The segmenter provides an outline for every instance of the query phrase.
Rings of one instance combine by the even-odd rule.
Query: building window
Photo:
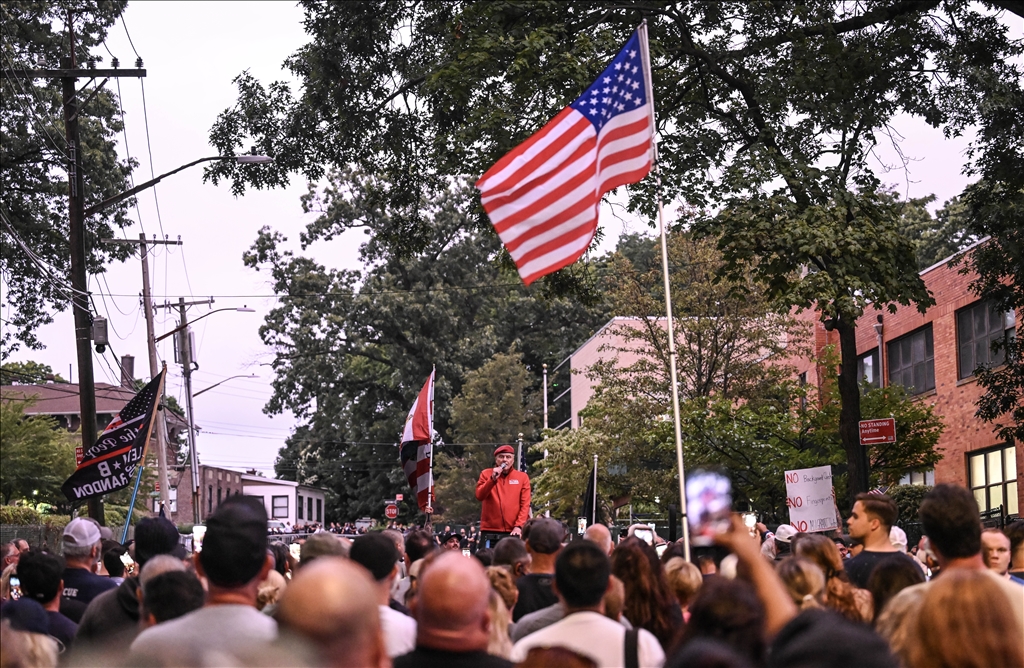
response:
[[[930,324],[924,328],[888,343],[889,383],[902,385],[910,395],[918,394],[935,389],[934,368],[934,350],[932,328]]]
[[[208,514],[212,514],[213,510],[213,488],[211,484],[208,488],[208,494],[207,498],[208,506]]]
[[[957,312],[957,338],[959,358],[959,378],[963,379],[974,375],[976,369],[1001,365],[1005,359],[1005,350],[992,351],[992,344],[997,341],[1005,342],[1008,336],[1013,336],[1015,321],[1015,311],[1001,312],[990,302],[978,302],[973,305]]]
[[[871,387],[875,388],[879,387],[880,376],[878,348],[863,354],[858,357],[857,367],[858,383],[865,383]]]
[[[240,476],[236,474],[235,477],[235,482],[236,484],[240,483]]]
[[[302,495],[298,495],[297,500],[297,519],[304,519],[303,512],[304,514],[304,508],[303,499]]]
[[[910,472],[901,477],[899,481],[900,485],[934,486],[934,470],[930,469],[923,472]]]
[[[272,519],[286,519],[289,513],[288,506],[288,496],[272,496]]]
[[[798,377],[798,381],[799,385],[802,389],[806,387],[807,383],[807,372],[801,372]],[[800,396],[799,402],[800,410],[806,410],[807,404],[806,390]]]
[[[307,497],[307,518],[309,521],[313,521],[313,497]]]
[[[322,499],[316,499],[316,522],[322,522]]]
[[[207,472],[207,476],[208,480],[212,480],[213,478],[213,471],[210,469],[208,469]]]
[[[223,473],[222,471],[218,471],[218,480],[223,480]]]
[[[999,446],[985,451],[968,453],[968,474],[972,491],[982,512],[1002,506],[1004,515],[1013,515],[1018,513],[1016,456],[1015,446]]]
[[[169,510],[172,514],[177,512],[177,487],[169,487]]]
[[[218,507],[221,503],[222,501],[222,488],[218,486],[217,493],[217,501]]]

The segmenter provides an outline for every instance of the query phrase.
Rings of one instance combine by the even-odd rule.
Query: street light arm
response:
[[[231,377],[227,378],[204,389],[197,392],[193,393],[193,398],[197,397],[202,394],[216,387],[233,379],[242,378],[258,378],[254,375],[236,375]]]
[[[186,323],[175,328],[156,338],[154,342],[158,342],[169,337],[193,324],[199,320],[218,312],[227,311],[252,312],[254,310],[246,307],[238,308],[228,307],[226,308],[216,309],[202,315]]]
[[[258,164],[270,162],[274,160],[266,156],[213,156],[198,159],[161,175],[130,189],[100,202],[84,210],[84,215],[88,217],[120,202],[159,183],[162,179],[204,162],[223,160],[233,160],[240,163],[254,163]]]

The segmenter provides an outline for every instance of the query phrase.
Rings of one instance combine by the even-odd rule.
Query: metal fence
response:
[[[50,552],[62,553],[62,529],[49,529],[43,525],[11,525],[5,524],[0,526],[0,545],[19,539],[24,539],[33,547],[46,547]]]

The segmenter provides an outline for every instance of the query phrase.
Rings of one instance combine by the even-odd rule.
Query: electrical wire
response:
[[[47,125],[39,117],[32,105],[30,103],[27,108],[31,116],[38,122],[43,135],[49,140],[52,147],[55,150],[70,164],[72,161],[68,154],[63,150],[62,146],[56,142],[47,130]],[[14,80],[25,96],[33,99],[41,108],[45,109],[46,105],[38,98],[30,83],[28,91],[22,82],[20,77],[11,77],[7,80]],[[13,62],[5,51],[4,56],[10,70],[16,69]],[[64,140],[64,146],[67,146],[67,138],[57,134]],[[25,105],[19,101],[20,106],[25,110]]]
[[[120,78],[116,78],[116,82],[118,93],[118,106],[121,117],[122,133],[124,138],[126,158],[131,162],[131,153],[128,139],[127,126],[125,122],[122,99],[123,97],[120,85]],[[138,205],[138,197],[134,198],[134,206],[141,231],[145,234],[146,232],[142,218],[141,210]],[[133,189],[135,186],[134,175],[133,171],[129,171],[128,177]],[[122,234],[127,237],[122,228]]]
[[[131,46],[137,58],[140,57],[137,51],[134,46],[132,39],[127,27],[124,17],[123,11],[119,17],[121,21],[125,31],[126,35]]]

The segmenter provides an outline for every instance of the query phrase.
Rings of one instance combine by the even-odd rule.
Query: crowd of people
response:
[[[521,537],[510,536],[467,556],[469,532],[385,529],[347,537],[325,530],[290,546],[268,536],[266,510],[257,500],[232,496],[209,518],[201,552],[184,555],[176,528],[162,516],[138,522],[131,545],[105,548],[100,526],[87,518],[74,519],[64,530],[61,556],[20,541],[4,545],[4,575],[12,583],[0,610],[0,662],[1,666],[109,665],[491,667],[513,666],[908,666],[1024,666],[1024,521],[999,529],[983,529],[974,496],[961,486],[937,485],[920,503],[921,543],[907,551],[905,535],[895,529],[897,507],[885,494],[860,494],[846,523],[849,535],[802,534],[790,526],[748,528],[738,516],[716,539],[724,559],[705,553],[688,561],[679,542],[658,549],[634,534],[615,542],[608,528],[597,523],[573,541],[558,521],[537,517],[524,524]]]

